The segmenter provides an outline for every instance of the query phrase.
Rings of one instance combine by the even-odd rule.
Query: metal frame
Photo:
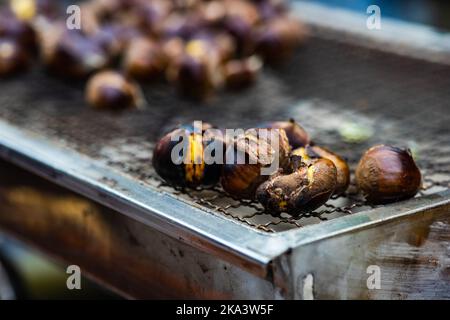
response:
[[[207,254],[209,259],[217,258],[231,266],[245,271],[245,275],[263,287],[270,283],[272,287],[266,294],[256,297],[296,298],[385,298],[398,291],[406,297],[414,297],[414,288],[405,289],[388,282],[383,284],[387,289],[383,291],[368,291],[364,277],[367,265],[372,262],[383,264],[383,256],[374,251],[391,238],[378,239],[383,229],[390,230],[398,237],[406,237],[410,228],[419,225],[429,227],[437,222],[448,224],[450,209],[450,191],[407,201],[386,207],[370,210],[299,229],[272,234],[261,232],[210,211],[194,207],[173,195],[138,184],[132,179],[76,152],[53,144],[0,120],[0,157],[42,177],[128,217],[150,232],[157,232],[162,238],[169,237],[181,246],[187,245],[200,254]],[[348,35],[342,41],[352,41],[359,37],[368,37],[367,46],[378,47],[387,42],[391,45],[382,49],[397,53],[406,52],[413,47],[418,57],[443,63],[450,61],[450,44],[448,35],[435,33],[427,27],[399,22],[384,20],[382,30],[375,33],[359,28],[365,16],[301,2],[294,4],[296,13],[318,32],[332,30]],[[333,275],[343,274],[354,261],[358,264],[358,280],[333,280]],[[443,280],[445,285],[439,292],[441,298],[450,297],[449,276],[439,268],[436,281]],[[429,251],[443,263],[442,269],[449,268],[448,251]],[[336,244],[348,241],[354,244],[358,238],[357,248],[348,253],[344,248],[337,248]],[[122,288],[113,283],[114,287],[129,297],[141,297],[147,295]],[[229,297],[246,297],[242,282],[236,284],[242,287]],[[402,272],[402,264],[396,264],[390,272],[394,274]],[[416,42],[410,44],[410,34],[421,35]],[[329,250],[336,250],[335,255],[336,261],[330,261]],[[93,271],[94,276],[108,284],[108,280]],[[432,289],[424,291],[423,297],[432,296]],[[421,280],[415,277],[404,283],[414,283]],[[396,249],[383,248],[383,253]],[[373,246],[374,241],[379,245]]]

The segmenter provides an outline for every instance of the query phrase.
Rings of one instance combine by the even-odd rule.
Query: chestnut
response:
[[[189,125],[182,126],[166,134],[156,145],[153,153],[152,164],[159,176],[168,183],[175,186],[195,188],[201,185],[206,186],[210,186],[216,184],[219,180],[221,169],[220,164],[215,163],[207,164],[206,161],[205,149],[212,143],[224,143],[220,138],[216,138],[212,135],[205,134],[205,131],[212,128],[212,126],[204,122],[199,130],[195,130],[193,126]],[[179,148],[178,154],[175,148]]]
[[[69,31],[60,30],[58,25],[49,28],[47,35],[44,34],[42,43],[43,47],[43,52],[42,52],[44,63],[51,72],[58,75],[71,78],[83,78],[94,72],[104,68],[109,64],[110,60],[104,48],[100,43],[86,36],[77,30]]]
[[[291,118],[287,121],[278,121],[263,123],[259,127],[265,128],[284,129],[285,131],[292,149],[296,149],[300,147],[303,147],[312,143],[309,135],[304,128],[299,125],[295,120]]]
[[[260,19],[259,13],[256,7],[253,3],[246,1],[224,1],[226,13],[223,24],[224,28],[236,39],[238,53],[243,54],[248,53],[251,49],[249,46],[251,42],[252,30],[256,26]]]
[[[166,63],[166,59],[164,54],[159,45],[155,42],[147,38],[138,38],[131,41],[125,53],[123,65],[124,70],[127,75],[138,80],[153,80],[159,77],[165,69]]]
[[[183,95],[195,98],[202,99],[209,97],[214,90],[221,85],[222,81],[220,74],[216,72],[219,62],[216,55],[208,55],[208,50],[209,46],[204,41],[198,40],[191,40],[186,44],[184,52],[173,61],[169,65],[166,71],[166,76],[169,82],[174,84],[175,86]]]
[[[37,45],[36,34],[34,30],[31,25],[27,22],[19,19],[12,13],[8,11],[2,11],[0,14],[0,38],[9,38],[17,42],[24,47],[32,51],[36,49]]]
[[[325,159],[319,159],[312,161],[309,165],[302,161],[301,157],[293,156],[291,170],[285,173],[282,169],[268,180],[259,186],[256,192],[256,198],[264,207],[268,212],[278,214],[284,212],[294,216],[314,210],[326,203],[334,192],[336,184],[336,168],[331,160]]]
[[[346,191],[350,183],[350,171],[349,167],[347,163],[343,158],[329,150],[323,147],[316,145],[309,145],[307,146],[296,149],[291,153],[294,155],[301,156],[303,160],[307,163],[314,159],[323,158],[327,159],[333,162],[336,167],[337,171],[337,182],[334,194],[339,195]]]
[[[182,14],[178,12],[171,12],[160,24],[156,29],[156,33],[160,38],[165,39],[175,37],[179,37],[185,40],[189,40],[195,33],[201,30],[204,26],[205,22],[201,15],[194,12],[187,14]]]
[[[207,25],[212,26],[220,26],[224,19],[226,14],[226,7],[223,1],[215,0],[211,0],[213,1],[205,2],[203,3],[200,9],[203,17]]]
[[[415,196],[421,187],[421,173],[414,160],[409,150],[401,149],[393,146],[383,145],[378,145],[367,150],[360,160],[356,170],[356,177],[357,185],[364,195],[367,201],[374,204],[382,204],[407,199]]]
[[[300,45],[306,38],[306,31],[304,26],[297,20],[286,15],[283,15],[269,20],[265,23],[255,30],[253,37],[255,52],[263,57],[265,61],[272,63],[279,63],[292,55],[296,47]]]
[[[278,151],[271,147],[271,141],[272,129],[266,130],[267,134],[264,138],[258,129],[250,129],[243,135],[238,136],[232,145],[227,145],[226,160],[222,170],[221,183],[224,190],[234,198],[245,199],[254,199],[256,190],[260,184],[267,180],[272,172],[263,172],[262,169],[267,169],[273,166],[276,160],[278,163],[278,167],[285,168],[289,166],[289,158],[290,148],[285,131],[276,129],[276,133],[278,137]]]
[[[231,60],[224,64],[224,73],[225,83],[228,88],[233,89],[240,89],[248,86],[256,81],[257,74],[261,70],[262,66],[262,62],[257,56],[252,56],[247,58],[239,60]]]
[[[8,76],[14,74],[27,68],[30,61],[29,56],[24,48],[15,41],[10,39],[0,39],[0,77],[4,76]]]
[[[128,108],[135,108],[141,106],[142,102],[142,97],[138,86],[119,73],[114,71],[102,71],[92,76],[87,83],[86,92],[86,99],[89,105],[97,109],[101,109],[120,110]]]

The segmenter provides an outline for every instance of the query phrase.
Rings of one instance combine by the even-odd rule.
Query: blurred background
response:
[[[67,274],[64,266],[42,255],[25,245],[5,236],[0,233],[0,298],[7,299],[13,298],[36,299],[117,299],[118,296],[86,279],[82,280],[82,290],[67,290],[66,285]],[[331,6],[343,8],[365,14],[367,7],[374,4],[380,6],[382,17],[401,19],[406,21],[427,24],[442,30],[450,30],[450,2],[443,0],[322,0],[309,0],[309,2],[315,2]]]

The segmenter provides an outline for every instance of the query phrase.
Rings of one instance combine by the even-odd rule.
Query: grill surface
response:
[[[207,190],[175,190],[163,184],[151,167],[152,143],[176,124],[197,120],[207,121],[222,127],[233,128],[249,128],[262,121],[295,118],[309,131],[317,143],[328,147],[347,158],[353,169],[365,149],[377,143],[388,143],[413,148],[424,177],[424,189],[421,195],[448,189],[450,185],[450,106],[450,67],[392,55],[328,39],[312,38],[306,47],[300,50],[292,63],[273,69],[265,69],[257,85],[243,92],[221,94],[205,104],[181,99],[165,85],[153,84],[144,88],[150,106],[146,110],[113,114],[96,112],[88,108],[83,101],[83,83],[65,83],[45,75],[39,67],[29,74],[0,82],[0,117],[11,123],[65,146],[72,148],[89,157],[100,161],[150,187],[156,187],[194,205],[226,216],[234,220],[267,232],[275,232],[295,228],[367,209],[352,185],[345,196],[332,200],[324,207],[295,219],[286,216],[274,217],[264,212],[257,204],[229,199],[219,187]],[[338,133],[342,127],[353,123],[371,128],[375,134],[367,141],[357,144],[345,143]]]

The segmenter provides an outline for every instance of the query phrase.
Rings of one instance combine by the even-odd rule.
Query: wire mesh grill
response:
[[[327,203],[317,210],[294,217],[287,214],[275,215],[265,211],[261,205],[254,201],[233,199],[219,185],[208,188],[184,189],[174,188],[167,184],[149,167],[144,175],[139,175],[139,180],[155,187],[162,192],[168,192],[187,202],[211,212],[223,215],[235,221],[266,232],[278,232],[313,224],[377,207],[366,203],[355,185],[353,173],[361,155],[367,149],[374,144],[381,142],[411,149],[423,174],[423,186],[417,197],[445,190],[450,188],[450,138],[445,124],[450,122],[450,114],[440,114],[433,126],[423,119],[429,111],[393,120],[386,119],[385,114],[381,113],[380,119],[370,118],[356,110],[346,110],[342,107],[325,101],[315,100],[301,102],[290,108],[291,115],[308,123],[315,123],[309,129],[318,144],[331,148],[346,158],[352,170],[352,182],[346,193],[340,196],[334,196]],[[109,165],[123,167],[125,162],[128,166],[125,171],[141,173],[142,162],[148,163],[152,150],[152,144],[137,140],[124,142],[120,143],[124,148],[103,149],[103,154]],[[373,134],[364,141],[349,142],[341,132],[346,126],[358,123]],[[414,136],[409,135],[410,125],[414,120]],[[333,116],[333,121],[319,121],[319,120]],[[425,123],[429,130],[420,124]],[[141,156],[136,157],[141,149]],[[132,161],[138,158],[142,161]]]
[[[203,120],[225,128],[250,128],[263,121],[294,118],[305,127],[317,144],[330,148],[347,159],[353,171],[361,155],[370,146],[381,143],[410,147],[415,153],[424,178],[423,190],[418,196],[436,192],[450,188],[450,67],[393,55],[329,39],[313,38],[307,46],[298,52],[293,63],[273,69],[266,68],[255,86],[244,92],[222,94],[206,104],[180,99],[166,86],[158,83],[143,87],[151,107],[141,111],[118,114],[100,113],[86,107],[83,96],[84,83],[68,83],[46,76],[38,67],[32,72],[16,78],[0,81],[0,118],[52,142],[69,147],[91,159],[103,162],[121,174],[133,177],[136,182],[169,193],[194,206],[205,209],[205,214],[218,214],[262,231],[277,232],[307,225],[369,209],[352,184],[345,195],[332,199],[324,207],[294,219],[285,214],[276,217],[264,212],[257,203],[230,199],[218,186],[211,189],[176,190],[164,184],[151,168],[152,144],[168,129],[179,123]],[[350,143],[343,139],[342,130],[354,124],[369,129],[373,134],[360,143]]]

